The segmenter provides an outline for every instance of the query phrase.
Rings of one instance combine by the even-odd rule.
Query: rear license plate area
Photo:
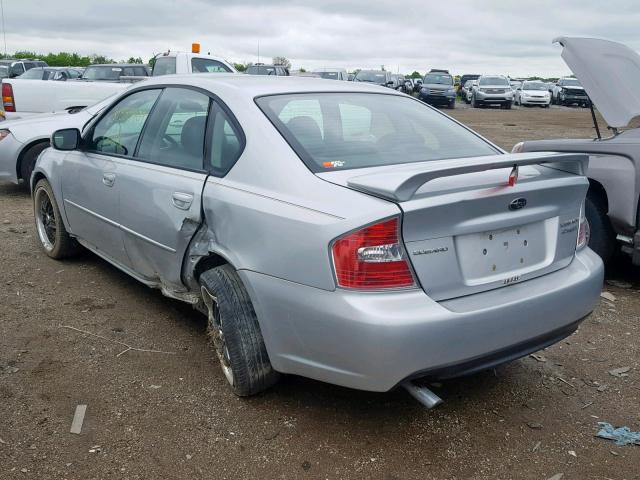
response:
[[[506,229],[461,235],[455,237],[456,251],[460,267],[466,285],[476,285],[498,281],[505,283],[512,283],[518,281],[520,275],[542,268],[549,264],[552,259],[550,254],[555,248],[555,240],[549,229],[550,225],[546,220]]]

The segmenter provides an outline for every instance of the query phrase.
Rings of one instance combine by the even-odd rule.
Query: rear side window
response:
[[[131,94],[120,101],[99,120],[93,129],[88,149],[99,153],[128,156],[133,156],[136,145],[148,116],[160,93],[160,90],[146,90]]]
[[[158,57],[155,61],[152,74],[154,76],[167,75],[176,73],[176,57]]]
[[[212,59],[200,58],[191,58],[192,71],[195,73],[230,73],[231,69],[222,63],[218,61]]]
[[[236,127],[222,108],[215,104],[212,110],[213,120],[213,129],[211,143],[210,167],[214,175],[219,176],[225,175],[235,163],[239,157],[243,149],[244,141],[242,134]]]
[[[203,163],[206,125],[210,102],[209,97],[201,93],[189,89],[179,88],[167,88],[162,95],[148,123],[139,146],[137,157],[155,163],[171,167],[193,170],[203,170]]]
[[[260,97],[255,101],[300,157],[312,171],[317,172],[332,170],[368,167],[497,154],[498,150],[478,136],[440,113],[417,101],[406,96],[363,93],[308,93],[304,94],[280,95]]]

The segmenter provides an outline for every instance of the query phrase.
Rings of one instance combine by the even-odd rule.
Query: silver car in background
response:
[[[507,77],[496,75],[482,75],[478,80],[477,86],[472,86],[471,105],[475,108],[492,105],[498,105],[502,108],[506,109],[510,109],[513,103],[514,94]]]
[[[330,82],[314,78],[206,75],[160,77],[130,88],[83,129],[64,129],[53,133],[53,147],[40,156],[32,180],[37,235],[46,254],[59,260],[76,252],[80,244],[147,285],[196,306],[208,315],[209,330],[226,378],[237,395],[252,395],[274,384],[280,373],[295,374],[358,389],[384,392],[400,384],[419,397],[413,378],[444,379],[489,368],[543,348],[573,333],[599,299],[603,275],[602,261],[587,247],[582,207],[588,183],[584,175],[586,156],[575,154],[508,154],[464,126],[408,95],[360,82]]]
[[[551,101],[551,97],[547,89],[546,84],[540,81],[525,81],[515,89],[515,105],[528,106],[536,105],[541,106],[544,108],[548,108]]]

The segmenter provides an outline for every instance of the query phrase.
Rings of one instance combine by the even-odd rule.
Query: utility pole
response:
[[[5,58],[7,55],[6,32],[5,25],[3,1],[4,0],[0,0],[0,6],[2,23],[2,27],[4,44],[4,52]]]

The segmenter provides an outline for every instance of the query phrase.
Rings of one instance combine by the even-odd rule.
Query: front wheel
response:
[[[46,254],[50,257],[56,259],[61,259],[75,255],[79,251],[79,246],[75,239],[69,235],[61,218],[59,209],[50,184],[46,179],[41,179],[37,183],[34,189],[33,196],[34,214],[37,233],[41,246]]]
[[[235,394],[239,396],[250,396],[265,390],[277,382],[279,375],[271,365],[255,311],[240,278],[235,270],[229,265],[223,265],[204,272],[200,277],[202,298],[208,313],[208,333],[211,338],[225,377]]]

